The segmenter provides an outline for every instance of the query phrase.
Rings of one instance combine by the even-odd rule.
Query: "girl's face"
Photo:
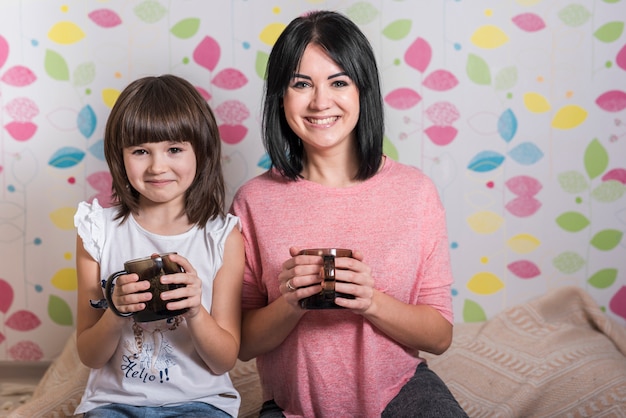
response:
[[[300,65],[289,84],[283,99],[283,103],[286,120],[293,131],[303,142],[307,152],[321,152],[332,149],[350,151],[356,142],[355,131],[360,109],[358,88],[339,66],[317,45],[309,44],[303,54]]]
[[[125,168],[130,184],[140,195],[140,204],[170,204],[179,205],[183,208],[185,191],[190,187],[194,180],[196,173],[196,155],[190,142],[168,142],[164,141],[156,143],[147,143],[125,148],[123,152]]]

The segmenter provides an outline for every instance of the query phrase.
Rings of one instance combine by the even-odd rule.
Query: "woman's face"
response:
[[[293,131],[302,141],[308,153],[342,149],[350,151],[354,146],[355,139],[355,129],[359,116],[359,92],[357,86],[345,73],[318,45],[309,44],[305,50],[299,67],[290,82],[283,98],[283,103],[286,120]]]

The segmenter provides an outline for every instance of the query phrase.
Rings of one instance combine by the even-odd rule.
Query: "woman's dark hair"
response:
[[[218,127],[213,113],[208,104],[190,82],[170,74],[157,77],[149,76],[134,81],[123,90],[112,109],[106,125],[104,139],[104,153],[112,178],[112,195],[114,204],[118,209],[116,217],[124,222],[131,213],[136,213],[139,207],[139,194],[129,183],[125,168],[123,154],[124,148],[145,143],[155,143],[165,141],[191,142],[196,158],[196,171],[195,178],[185,195],[184,211],[191,223],[204,227],[207,222],[224,213],[225,188],[221,164],[221,142]]]
[[[295,180],[301,177],[304,150],[301,141],[291,129],[287,123],[282,105],[285,92],[300,63],[303,54],[308,44],[315,44],[321,47],[336,64],[343,69],[356,85],[359,91],[360,113],[356,128],[357,148],[359,167],[355,179],[364,180],[374,175],[379,168],[382,158],[384,126],[383,104],[377,66],[371,45],[359,28],[348,18],[338,13],[329,11],[316,11],[297,18],[290,22],[278,38],[270,54],[267,66],[264,96],[262,129],[264,144],[273,165],[287,178]]]

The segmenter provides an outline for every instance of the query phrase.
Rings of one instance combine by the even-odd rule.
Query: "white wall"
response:
[[[564,0],[470,1],[332,1],[156,0],[152,1],[0,0],[0,123],[0,243],[0,360],[47,360],[57,355],[75,325],[76,283],[72,216],[78,202],[98,195],[104,201],[111,184],[100,149],[104,125],[112,103],[127,83],[146,74],[174,73],[185,77],[207,92],[224,130],[224,157],[229,201],[241,183],[264,170],[264,151],[258,134],[263,65],[277,34],[294,17],[307,10],[325,8],[347,13],[362,27],[376,49],[387,101],[386,150],[392,158],[421,168],[436,181],[448,213],[449,233],[456,283],[453,290],[456,321],[470,322],[488,318],[505,308],[562,285],[575,284],[587,289],[612,318],[626,325],[626,249],[622,237],[626,222],[626,92],[626,36],[623,32],[626,9],[624,1],[569,2]],[[229,88],[219,82],[223,75],[225,82],[240,81]]]

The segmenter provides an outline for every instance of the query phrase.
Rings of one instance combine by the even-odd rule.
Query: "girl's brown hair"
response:
[[[213,113],[208,104],[191,83],[179,77],[167,74],[156,77],[152,76],[141,78],[131,83],[122,91],[113,108],[106,124],[104,139],[104,153],[112,178],[112,194],[114,205],[119,209],[116,218],[124,222],[131,213],[136,213],[139,208],[139,194],[129,183],[124,165],[123,152],[124,148],[141,144],[167,141],[188,142],[192,145],[196,158],[197,167],[194,181],[186,192],[184,210],[190,222],[202,227],[210,220],[224,214],[225,189],[221,164],[221,143],[218,127]]]

